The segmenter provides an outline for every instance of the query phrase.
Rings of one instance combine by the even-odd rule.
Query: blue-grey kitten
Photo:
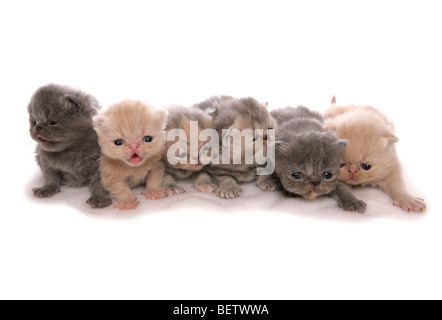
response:
[[[43,173],[45,182],[43,186],[33,189],[33,194],[38,198],[50,197],[59,192],[62,185],[73,187],[84,187],[89,185],[92,193],[87,202],[94,208],[109,206],[112,202],[107,192],[102,185],[98,162],[101,152],[96,134],[92,125],[92,118],[100,108],[99,104],[95,98],[78,90],[63,86],[52,84],[40,88],[34,93],[28,106],[30,129],[30,135],[38,144],[36,148],[36,160]]]
[[[275,128],[275,121],[270,115],[267,109],[267,105],[260,103],[252,97],[238,99],[228,96],[215,96],[192,107],[204,111],[213,117],[213,127],[218,133],[222,140],[219,150],[219,159],[223,158],[223,146],[230,141],[223,136],[223,130],[226,129],[243,131],[248,129],[255,135],[256,130],[262,130],[263,134],[262,139],[262,145],[265,151],[267,147],[267,130]],[[222,198],[231,199],[238,197],[243,190],[239,185],[239,183],[255,181],[258,165],[253,158],[254,163],[247,164],[245,160],[245,144],[241,151],[241,164],[234,164],[233,155],[226,155],[226,159],[230,157],[230,163],[209,164],[205,170],[212,176],[217,186],[215,193]],[[256,146],[254,139],[252,144]],[[252,147],[249,144],[248,148]]]
[[[270,190],[283,189],[287,195],[300,196],[311,200],[323,195],[329,196],[337,200],[340,207],[349,211],[366,212],[366,203],[355,198],[348,187],[338,179],[341,160],[347,141],[338,139],[335,133],[323,128],[323,119],[319,113],[311,111],[307,107],[300,106],[296,108],[290,107],[270,112],[277,122],[275,158],[275,173],[271,176],[260,176],[257,183],[258,187],[265,191]]]

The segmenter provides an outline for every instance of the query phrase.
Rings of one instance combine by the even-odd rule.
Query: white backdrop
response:
[[[0,298],[42,298],[229,299],[392,298],[441,298],[442,243],[439,177],[440,142],[438,136],[442,81],[440,1],[193,1],[18,1],[0,2],[0,100],[3,113],[1,135],[3,139],[0,228]],[[200,198],[194,193],[162,202],[150,203],[131,214],[109,209],[93,213],[83,203],[88,191],[65,188],[57,199],[33,199],[30,190],[42,180],[33,155],[35,145],[28,135],[27,103],[37,87],[52,82],[78,87],[96,96],[104,106],[127,98],[138,99],[157,105],[179,104],[190,105],[215,94],[253,96],[274,108],[303,104],[322,112],[328,105],[334,93],[339,103],[373,104],[397,123],[398,146],[409,188],[426,199],[429,209],[423,214],[407,214],[391,206],[390,199],[375,190],[358,190],[357,195],[368,198],[371,209],[363,216],[337,211],[331,199],[310,203],[290,201],[277,194],[256,193],[252,185],[246,186],[244,198],[224,204],[211,195]]]

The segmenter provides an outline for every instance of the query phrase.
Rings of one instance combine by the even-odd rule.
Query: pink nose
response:
[[[130,147],[131,150],[134,151],[138,151],[138,146],[139,148],[138,144],[131,144]]]
[[[356,165],[350,165],[348,169],[349,172],[353,174],[357,172],[358,168]]]

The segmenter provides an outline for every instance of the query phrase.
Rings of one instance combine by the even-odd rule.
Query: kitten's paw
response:
[[[216,195],[222,198],[227,199],[234,199],[238,197],[240,197],[241,192],[243,192],[242,188],[238,186],[236,186],[232,187],[219,189],[216,190]]]
[[[356,200],[351,200],[341,201],[339,204],[340,207],[347,211],[356,211],[359,213],[365,213],[366,211],[367,205],[364,201],[355,199]]]
[[[110,206],[112,203],[113,202],[111,198],[103,196],[91,196],[87,201],[87,202],[91,207],[92,208],[104,208]]]
[[[180,194],[185,193],[185,189],[179,186],[175,186],[173,187],[168,188],[165,190],[167,197],[169,197]]]
[[[129,210],[137,208],[139,202],[137,198],[132,199],[134,200],[124,201],[119,201],[114,204],[114,208],[117,208],[121,210]]]
[[[216,190],[216,186],[213,184],[194,184],[193,187],[199,191],[205,193],[212,193]]]
[[[47,186],[49,187],[34,188],[32,191],[35,197],[42,198],[47,198],[51,197],[57,193],[61,192],[58,186]]]
[[[411,197],[407,199],[399,199],[395,200],[393,205],[395,206],[399,206],[404,210],[408,212],[413,212],[411,211],[418,212],[422,212],[426,209],[426,205],[424,201],[424,199]]]
[[[263,191],[275,191],[279,189],[279,185],[277,181],[278,180],[268,180],[264,181],[258,181],[256,184],[257,187]]]
[[[146,190],[141,193],[142,194],[148,199],[153,200],[158,200],[163,198],[166,197],[166,190],[162,189],[158,189],[160,190]]]

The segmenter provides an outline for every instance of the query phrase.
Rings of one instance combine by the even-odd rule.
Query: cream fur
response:
[[[336,132],[341,139],[347,139],[349,143],[344,151],[342,168],[340,170],[340,179],[353,187],[357,185],[379,187],[394,199],[394,205],[398,205],[407,211],[423,211],[426,206],[422,199],[413,197],[407,193],[402,176],[401,166],[395,150],[395,144],[400,140],[396,137],[394,126],[387,118],[375,108],[368,106],[333,106],[324,112],[325,127]],[[364,165],[373,166],[368,170],[363,170]]]
[[[117,201],[115,207],[122,209],[134,209],[138,204],[138,198],[132,193],[131,188],[141,185],[146,184],[146,190],[142,193],[149,199],[159,199],[165,196],[165,191],[161,188],[164,172],[164,165],[161,160],[165,145],[166,137],[165,130],[167,113],[163,110],[158,110],[151,106],[138,101],[126,100],[111,106],[94,118],[94,128],[98,135],[102,153],[100,161],[100,167],[103,185]],[[119,139],[125,143],[118,147],[114,142]],[[143,140],[148,136],[153,138],[150,143]]]

